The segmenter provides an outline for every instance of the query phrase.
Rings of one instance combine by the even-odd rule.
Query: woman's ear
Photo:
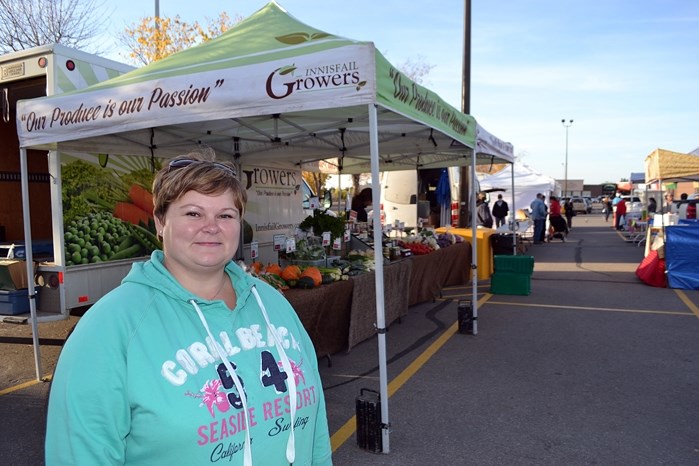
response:
[[[157,235],[162,238],[163,234],[164,223],[162,222],[158,216],[154,216],[154,222],[156,229]]]

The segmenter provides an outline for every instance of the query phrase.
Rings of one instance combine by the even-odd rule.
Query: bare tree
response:
[[[425,85],[424,79],[435,66],[424,61],[424,57],[418,55],[416,59],[409,58],[397,66],[400,71],[415,82],[422,85]]]
[[[101,33],[104,29],[110,15],[106,12],[103,3],[93,0],[0,0],[0,53],[21,50],[37,46],[56,43],[77,48],[85,48],[89,41]]]

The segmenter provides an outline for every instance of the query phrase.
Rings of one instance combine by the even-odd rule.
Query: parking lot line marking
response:
[[[636,313],[647,314],[676,315],[688,316],[693,315],[691,312],[681,311],[662,311],[650,310],[630,309],[608,308],[596,307],[574,306],[555,305],[545,304],[523,303],[502,302],[494,301],[488,301],[488,304],[511,306],[547,308],[578,310],[587,310],[594,311],[615,312]]]
[[[453,294],[445,295],[441,297],[435,298],[435,301],[442,301],[453,300],[456,298],[473,297],[472,293],[463,293],[461,294]],[[479,291],[479,294],[483,294],[488,293],[485,291]]]
[[[51,375],[49,375],[44,377],[40,380],[36,380],[36,379],[29,381],[0,390],[0,396],[6,395],[25,388],[44,382],[47,382],[51,380]]]
[[[696,306],[687,296],[682,290],[675,289],[674,291],[678,296],[687,306],[699,319],[699,307]]]
[[[399,374],[388,384],[388,394],[389,398],[405,384],[410,378],[416,374],[419,370],[458,330],[458,322],[453,322],[455,323],[448,328],[427,348],[419,355]],[[331,446],[333,453],[344,444],[354,433],[356,429],[356,416],[353,416],[331,436]],[[485,304],[492,295],[488,294],[478,300],[478,308]]]

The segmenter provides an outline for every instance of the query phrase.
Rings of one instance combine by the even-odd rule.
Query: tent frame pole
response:
[[[514,159],[511,165],[511,188],[512,198],[511,196],[512,203],[511,210],[512,220],[511,227],[513,242],[513,255],[517,256],[518,244],[517,246],[516,216],[515,193]]]
[[[21,185],[23,216],[24,239],[25,245],[25,261],[27,270],[28,284],[28,293],[30,308],[30,318],[32,330],[32,342],[34,350],[34,354],[36,378],[38,381],[42,381],[42,374],[36,303],[35,279],[34,275],[33,256],[31,241],[32,236],[31,231],[29,195],[28,173],[27,152],[26,148],[20,148]]]
[[[477,156],[475,147],[472,152],[471,165],[471,202],[470,202],[472,234],[471,241],[471,255],[472,259],[471,263],[472,275],[472,314],[473,318],[472,322],[473,336],[477,335],[478,331],[478,273],[477,262],[478,264],[477,229],[476,198],[477,194],[476,189],[477,184],[476,169],[476,160]]]
[[[372,214],[375,268],[376,303],[376,311],[378,340],[380,387],[382,445],[382,452],[386,454],[390,453],[390,428],[388,402],[389,398],[388,392],[387,371],[386,337],[384,280],[383,266],[382,233],[380,214],[379,152],[378,143],[378,121],[377,106],[373,103],[368,105],[370,140],[371,170],[372,178]]]

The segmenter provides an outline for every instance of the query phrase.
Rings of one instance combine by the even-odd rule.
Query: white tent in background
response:
[[[480,185],[482,190],[499,188],[505,190],[502,194],[504,199],[510,207],[515,206],[516,209],[527,209],[535,197],[537,193],[542,193],[548,196],[551,193],[557,194],[557,186],[554,178],[544,175],[526,165],[516,161],[515,163],[494,174],[483,176],[480,180]],[[514,169],[514,191],[513,193],[512,183],[513,167]]]

